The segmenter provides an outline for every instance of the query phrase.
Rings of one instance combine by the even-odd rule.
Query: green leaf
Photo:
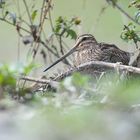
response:
[[[30,64],[24,67],[24,71],[22,72],[26,75],[29,74],[36,65],[33,63]]]
[[[7,85],[11,86],[15,86],[16,85],[15,72],[11,70],[10,69],[7,65],[4,65],[0,67],[0,84],[4,86]]]
[[[73,39],[76,39],[77,37],[77,35],[75,31],[71,29],[70,29],[66,31],[68,32],[67,33],[66,37],[70,36],[72,40]]]
[[[79,73],[74,73],[72,77],[72,80],[75,86],[81,86],[79,87],[86,86],[88,84],[89,78],[87,76],[83,76]]]
[[[71,37],[71,39],[76,39],[77,38],[77,34],[76,33],[72,28],[75,26],[79,25],[81,21],[80,20],[79,18],[72,18],[71,20],[67,20],[65,17],[59,16],[56,20],[56,24],[54,28],[54,32],[55,34],[60,36],[60,35],[67,38],[67,37]]]
[[[137,48],[137,42],[140,40],[138,32],[137,33],[136,28],[134,24],[132,23],[130,23],[126,26],[125,24],[123,31],[124,32],[122,32],[120,37],[122,38],[120,39],[124,39],[123,40],[128,42],[129,41],[133,41],[135,44]]]
[[[34,21],[37,15],[37,10],[34,10],[31,15],[32,21]]]
[[[134,7],[139,9],[140,7],[140,0],[132,0],[134,1],[130,2],[129,7],[128,5],[129,8]]]

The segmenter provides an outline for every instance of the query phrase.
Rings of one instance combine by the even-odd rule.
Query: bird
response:
[[[99,43],[97,41],[93,35],[89,34],[82,34],[84,35],[80,35],[77,39],[76,42],[72,48],[65,54],[55,62],[47,68],[44,71],[44,72],[48,70],[55,65],[61,61],[65,58],[72,54],[74,54],[74,65],[77,66],[78,66],[84,63],[91,61],[101,61],[113,63],[120,62],[125,65],[128,65],[130,60],[130,53],[122,50],[117,47],[116,45],[112,44],[108,44],[103,42]]]

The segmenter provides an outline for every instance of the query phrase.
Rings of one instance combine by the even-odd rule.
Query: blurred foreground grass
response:
[[[120,78],[120,76],[116,74],[108,75],[100,78],[100,80],[91,79],[91,78],[83,76],[77,73],[72,76],[65,79],[59,88],[56,93],[46,93],[40,92],[36,93],[32,93],[32,98],[22,103],[17,100],[15,100],[9,95],[14,94],[18,94],[17,85],[14,83],[16,82],[17,70],[11,70],[5,66],[1,66],[0,73],[1,85],[1,89],[3,89],[0,103],[0,139],[2,140],[6,139],[7,140],[44,140],[48,139],[55,140],[69,140],[73,139],[80,140],[86,140],[84,139],[93,140],[93,139],[100,140],[116,140],[120,139],[127,140],[138,140],[140,136],[140,85],[139,87],[140,79],[132,78],[128,79],[124,78]],[[26,94],[22,94],[23,98]]]

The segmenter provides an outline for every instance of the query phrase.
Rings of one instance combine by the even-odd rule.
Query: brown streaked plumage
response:
[[[46,69],[43,71],[46,71],[55,65],[59,62],[61,61],[66,57],[74,53],[74,64],[77,66],[86,62],[93,61],[102,61],[109,62],[113,63],[120,62],[125,65],[128,65],[130,58],[130,53],[124,51],[119,49],[118,47],[112,44],[100,43],[98,43],[94,37],[90,34],[84,34],[78,37],[74,46],[69,52],[64,55],[50,66]]]

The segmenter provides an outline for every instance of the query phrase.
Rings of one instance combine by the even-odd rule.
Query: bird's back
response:
[[[75,52],[74,55],[75,56],[74,59],[74,63],[76,66],[90,61],[103,61],[113,63],[120,62],[125,65],[128,65],[130,60],[130,55],[129,53],[119,49],[118,47],[112,44],[100,43],[94,43],[92,42],[87,44],[85,43],[81,44],[83,49],[80,50]]]
[[[117,46],[113,44],[99,43],[99,47],[101,48],[102,52],[103,59],[107,58],[107,60],[101,60],[104,61],[113,63],[120,62],[125,65],[128,65],[130,60],[130,53],[122,50],[117,47]]]

